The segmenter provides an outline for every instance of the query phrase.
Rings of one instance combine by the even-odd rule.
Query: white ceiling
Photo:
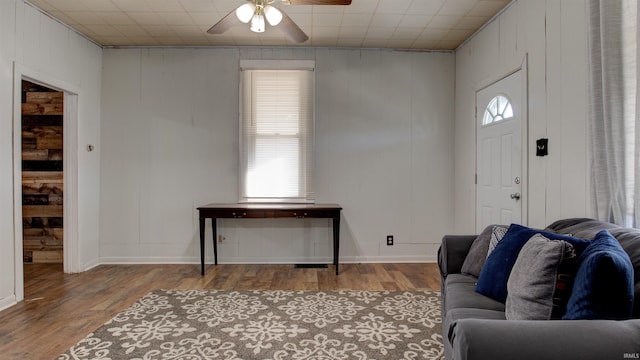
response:
[[[302,44],[293,44],[275,27],[267,26],[266,32],[261,34],[251,33],[248,24],[239,23],[222,35],[209,35],[205,31],[227,14],[243,4],[244,0],[27,0],[32,4],[103,46],[309,46],[332,47],[381,48],[426,50],[453,50],[502,9],[509,4],[511,0],[353,0],[350,6],[275,5],[288,14],[311,38]]]

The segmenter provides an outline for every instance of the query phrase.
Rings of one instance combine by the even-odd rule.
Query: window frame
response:
[[[239,190],[238,195],[240,203],[315,203],[315,196],[312,179],[313,169],[314,136],[315,128],[315,61],[311,60],[240,60],[239,83]],[[256,130],[252,134],[252,142],[246,145],[246,141],[249,137],[245,134],[245,88],[244,71],[253,70],[259,71],[263,70],[308,71],[310,75],[309,92],[311,112],[311,118],[307,121],[298,122],[299,130],[297,134],[268,134],[260,135]],[[284,196],[280,197],[266,196],[250,196],[247,192],[247,175],[250,164],[250,157],[256,153],[258,139],[284,139],[287,138],[298,138],[298,186],[302,188],[298,192],[298,196]],[[250,111],[255,111],[255,104],[252,99]]]

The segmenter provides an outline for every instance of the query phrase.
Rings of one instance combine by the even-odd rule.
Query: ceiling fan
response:
[[[265,20],[272,26],[278,25],[287,37],[294,43],[301,43],[307,41],[308,37],[294,21],[281,10],[273,6],[273,3],[278,2],[288,5],[350,5],[352,0],[248,0],[247,2],[225,16],[208,30],[207,33],[212,34],[222,34],[234,25],[239,21],[250,24],[251,31],[260,33],[265,31]]]

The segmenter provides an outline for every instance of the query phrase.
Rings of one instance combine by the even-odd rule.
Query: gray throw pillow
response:
[[[527,241],[520,252],[507,282],[507,296],[505,310],[505,315],[508,320],[550,320],[554,311],[554,297],[558,275],[558,270],[561,266],[566,254],[573,254],[573,246],[569,243],[562,240],[551,240],[540,234],[536,234]]]
[[[474,241],[463,263],[461,270],[462,273],[473,275],[479,277],[481,269],[484,264],[486,259],[490,241],[495,227],[502,227],[506,231],[507,227],[502,225],[489,225],[482,231]]]

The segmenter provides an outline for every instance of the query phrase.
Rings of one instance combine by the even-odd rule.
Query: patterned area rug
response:
[[[372,291],[313,292],[307,291],[273,291],[159,290],[148,294],[64,353],[57,359],[225,359],[329,360],[364,359],[443,359],[439,291],[376,292]]]

